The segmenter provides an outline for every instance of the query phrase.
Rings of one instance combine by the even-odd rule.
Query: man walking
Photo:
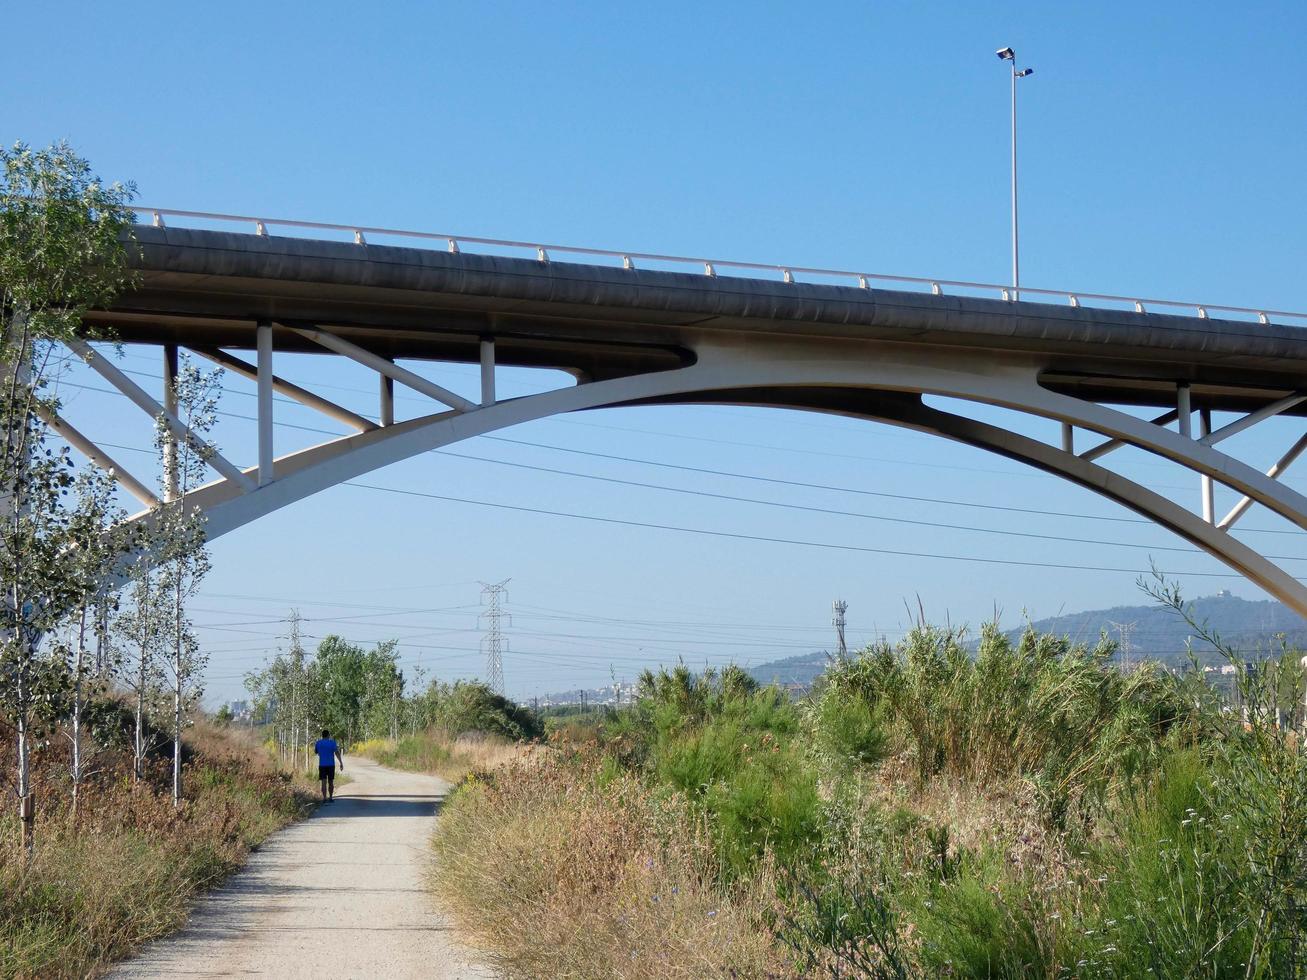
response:
[[[322,798],[324,802],[334,798],[334,777],[336,769],[337,760],[343,773],[343,759],[339,748],[335,740],[330,738],[328,729],[322,729],[322,737],[316,742],[314,747],[319,759],[319,776],[321,787]]]

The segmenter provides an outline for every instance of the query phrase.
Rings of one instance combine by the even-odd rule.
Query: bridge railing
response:
[[[722,272],[766,273],[780,277],[783,282],[797,282],[799,276],[813,276],[870,289],[872,282],[906,286],[942,295],[946,288],[1018,302],[1035,297],[1042,301],[1057,300],[1078,308],[1083,305],[1133,308],[1137,312],[1146,313],[1153,309],[1205,319],[1216,314],[1268,324],[1274,319],[1290,326],[1307,326],[1307,313],[1263,308],[1023,286],[1014,291],[1012,285],[790,265],[783,265],[501,239],[390,228],[161,208],[135,207],[137,214],[148,214],[154,227],[165,227],[169,218],[190,219],[214,223],[252,225],[256,235],[267,236],[269,228],[336,232],[351,236],[355,244],[366,245],[369,236],[437,243],[450,253],[459,253],[466,247],[532,252],[538,262],[549,263],[552,254],[617,260],[628,270],[643,262],[702,268],[702,274],[713,278]]]

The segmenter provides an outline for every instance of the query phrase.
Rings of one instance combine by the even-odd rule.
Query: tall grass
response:
[[[782,976],[785,959],[758,925],[771,901],[765,877],[727,894],[714,885],[716,844],[700,822],[677,800],[660,797],[632,776],[602,769],[597,760],[564,759],[558,756],[512,764],[488,775],[469,778],[443,812],[435,840],[433,886],[448,907],[494,954],[508,975],[518,977],[611,977],[629,979]]]
[[[635,705],[604,722],[592,741],[558,737],[546,762],[470,779],[455,796],[437,830],[435,887],[501,957],[510,976],[1095,977],[1307,977],[1307,755],[1282,720],[1303,695],[1301,671],[1239,667],[1243,712],[1229,712],[1199,674],[1178,677],[1148,666],[1123,674],[1111,661],[1108,643],[1087,647],[1030,632],[1014,640],[989,627],[972,646],[960,632],[921,625],[894,646],[879,644],[831,667],[822,683],[798,706],[734,669],[697,675],[683,668],[642,677]],[[730,928],[704,932],[704,920],[720,916]]]
[[[874,764],[889,747],[912,756],[919,787],[942,775],[980,785],[1014,778],[1029,779],[1038,789],[1046,817],[1055,822],[1066,818],[1069,807],[1100,805],[1160,760],[1166,733],[1182,725],[1191,709],[1170,675],[1155,665],[1144,665],[1129,674],[1118,671],[1111,662],[1112,647],[1104,641],[1094,648],[1074,645],[1064,638],[1027,631],[1015,643],[992,623],[983,629],[975,651],[968,649],[962,631],[918,625],[894,648],[884,642],[828,670],[812,701],[809,720],[820,741],[848,760]]]

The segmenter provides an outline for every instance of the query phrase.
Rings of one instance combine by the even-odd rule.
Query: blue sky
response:
[[[143,204],[973,280],[1002,281],[1009,266],[1007,75],[993,50],[1010,44],[1037,73],[1022,84],[1022,270],[1026,284],[1304,310],[1307,84],[1301,45],[1307,14],[1301,4],[1101,4],[248,4],[13,5],[5,20],[15,38],[0,99],[0,138],[40,144],[67,137],[106,178],[135,179]],[[853,641],[901,629],[919,598],[931,617],[975,624],[1000,609],[1006,620],[1136,601],[1135,574],[881,556],[617,526],[340,487],[214,542],[215,569],[196,608],[212,653],[210,701],[238,694],[241,675],[282,642],[286,609],[299,606],[311,637],[335,631],[363,642],[400,636],[406,661],[446,678],[479,674],[478,581],[512,578],[508,689],[521,697],[633,675],[644,662],[756,662],[829,646],[830,599],[847,598]],[[1151,555],[1174,571],[1223,572],[1212,559],[1159,550],[1181,543],[1148,526],[850,494],[860,490],[1089,515],[1130,517],[1088,494],[994,457],[906,432],[817,416],[718,408],[648,408],[545,421],[455,448],[392,467],[365,482],[497,503],[754,535],[1029,562],[1144,569]],[[68,388],[69,415],[100,439],[139,449],[149,445],[149,421],[95,390]],[[356,410],[375,414],[375,383],[363,370],[286,357],[287,375],[324,386]],[[935,528],[727,501],[503,465],[507,463],[966,528]],[[1196,506],[1195,478],[1141,454],[1120,454],[1120,468]],[[1301,428],[1286,421],[1240,437],[1248,460],[1269,465]],[[568,453],[567,449],[846,489],[815,490]],[[217,437],[233,459],[253,463],[252,425],[224,416]],[[1249,539],[1307,569],[1301,536],[1250,533]],[[1236,578],[1192,577],[1188,591],[1261,595]],[[429,377],[472,393],[474,368],[431,365]],[[228,412],[249,414],[252,386],[229,377]],[[515,371],[500,386],[516,395],[557,381]],[[993,531],[1023,531],[1145,547],[1011,537]],[[123,366],[158,376],[154,358],[129,350]],[[287,427],[277,435],[287,449],[322,437]],[[286,406],[280,417],[291,425],[321,426],[310,413]],[[1049,438],[1048,423],[1017,420],[1022,429]],[[1285,531],[1269,517],[1254,516],[1248,527]]]

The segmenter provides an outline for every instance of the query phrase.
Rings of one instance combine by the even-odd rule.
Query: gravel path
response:
[[[492,978],[496,974],[478,963],[475,952],[462,945],[450,922],[437,911],[422,882],[434,814],[449,785],[435,777],[392,771],[363,758],[348,757],[345,768],[351,782],[338,788],[336,800],[321,807],[309,818],[271,837],[253,856],[245,868],[220,889],[199,900],[182,932],[151,945],[138,957],[117,966],[110,978],[263,976],[400,980],[407,978]]]

